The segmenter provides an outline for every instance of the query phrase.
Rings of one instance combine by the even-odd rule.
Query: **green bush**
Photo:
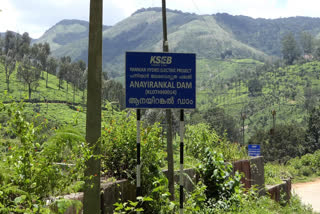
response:
[[[205,192],[208,199],[210,199],[217,204],[221,203],[226,200],[230,199],[235,193],[241,193],[241,182],[240,184],[241,177],[237,172],[233,175],[232,165],[229,163],[224,163],[224,159],[222,154],[210,151],[210,149],[205,150],[205,156],[202,163],[199,167],[200,173],[204,183],[207,187]]]
[[[137,140],[137,132],[135,115],[133,114],[129,116],[124,112],[113,112],[113,114],[105,118],[107,118],[103,123],[103,129],[101,141],[102,155],[102,165],[103,175],[110,177],[114,177],[117,179],[122,179],[126,178],[132,181],[136,178],[137,152],[136,150],[137,146],[136,142]],[[160,138],[161,128],[159,124],[155,124],[146,128],[145,129],[141,123],[141,162],[142,170],[141,168],[142,182],[144,187],[144,191],[149,191],[152,187],[152,178],[160,176],[161,168],[164,164],[164,158],[165,156],[164,147]]]
[[[320,150],[317,150],[315,153],[311,154],[307,154],[303,156],[294,158],[288,161],[287,166],[288,166],[294,169],[294,177],[298,180],[303,179],[303,180],[307,177],[311,177],[320,175],[319,173],[320,169]]]
[[[288,179],[294,177],[295,170],[292,167],[280,164],[270,163],[270,162],[265,164],[264,169],[265,184],[269,185],[273,185],[283,183],[284,178],[285,179]]]
[[[88,148],[84,142],[84,138],[75,130],[71,131],[73,129],[58,130],[52,138],[46,142],[42,144],[39,138],[44,137],[40,134],[42,127],[46,127],[46,121],[41,122],[38,126],[34,125],[33,120],[27,121],[24,112],[24,106],[23,102],[17,103],[13,102],[7,106],[0,103],[0,112],[7,114],[9,119],[3,126],[3,131],[16,140],[12,141],[1,141],[1,148],[7,147],[7,151],[2,153],[2,160],[0,164],[1,184],[4,189],[0,191],[0,206],[15,209],[19,209],[23,212],[28,213],[34,213],[36,209],[41,210],[45,203],[44,199],[49,196],[60,194],[70,185],[81,178],[83,170],[84,163],[90,156]],[[63,167],[57,163],[63,161],[66,167]],[[3,170],[11,177],[9,178],[4,175]],[[9,197],[14,200],[5,200]]]
[[[205,151],[209,148],[217,152],[218,153],[222,153],[226,161],[231,161],[248,158],[246,148],[241,146],[237,143],[233,143],[227,140],[227,136],[219,136],[214,130],[209,128],[207,124],[200,123],[195,125],[186,125],[185,137],[186,153],[190,156],[195,158],[201,161],[205,158]]]

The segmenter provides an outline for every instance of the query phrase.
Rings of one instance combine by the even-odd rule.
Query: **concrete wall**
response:
[[[275,185],[269,186],[268,184],[267,189],[268,194],[270,194],[270,197],[274,200],[278,202],[289,202],[289,201],[291,197],[291,181],[290,179],[288,180],[284,180],[282,184]]]
[[[264,193],[265,182],[264,177],[264,160],[262,156],[258,157],[254,157],[248,160],[241,160],[233,162],[233,170],[234,174],[237,170],[240,173],[244,174],[244,176],[241,180],[241,181],[244,185],[244,187],[248,189],[254,186],[256,188],[259,190],[260,194]]]
[[[291,187],[291,181],[289,180],[284,181],[281,185],[269,186],[265,189],[264,170],[264,161],[263,157],[255,157],[248,160],[243,160],[237,161],[232,163],[234,172],[238,171],[246,176],[242,180],[242,182],[246,188],[250,188],[254,186],[258,189],[260,195],[265,194],[266,190],[269,193],[271,198],[277,201],[280,201],[282,192],[286,193],[283,199],[289,201],[290,197]],[[102,206],[103,213],[113,213],[113,204],[117,202],[120,199],[124,201],[130,200],[134,201],[135,199],[136,189],[135,185],[126,180],[114,181],[116,182],[101,183],[101,188],[103,193],[101,196]],[[194,185],[199,181],[199,176],[195,169],[184,169],[184,186],[186,190],[190,192],[194,189]],[[64,198],[78,200],[83,200],[83,193],[77,193],[64,196]],[[177,184],[179,181],[179,171],[175,171],[175,180]],[[75,214],[72,208],[64,214]],[[163,171],[165,175],[168,172]]]

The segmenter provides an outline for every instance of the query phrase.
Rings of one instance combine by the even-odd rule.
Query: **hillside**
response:
[[[53,55],[58,57],[59,56],[64,56],[68,55],[73,56],[77,55],[75,49],[80,48],[80,53],[84,47],[86,48],[85,44],[81,44],[80,47],[77,46],[77,41],[81,41],[83,39],[88,39],[89,25],[88,21],[74,20],[62,20],[46,31],[43,36],[32,42],[38,43],[49,42],[51,50]],[[104,30],[108,28],[108,26],[104,26]]]
[[[272,111],[276,110],[276,124],[297,124],[303,128],[307,128],[307,119],[313,107],[319,106],[320,102],[320,83],[319,79],[320,69],[320,61],[315,61],[297,65],[276,67],[273,65],[266,64],[259,68],[243,70],[243,72],[236,74],[231,78],[227,79],[218,76],[214,76],[209,79],[203,79],[202,85],[206,86],[199,89],[198,94],[199,111],[201,112],[216,106],[223,108],[227,115],[231,116],[236,120],[238,125],[242,124],[241,113],[246,113],[245,126],[248,136],[260,129],[268,130],[272,128]]]
[[[0,63],[0,100],[6,102],[10,102],[13,100],[19,100],[23,99],[26,100],[26,109],[30,114],[30,115],[38,113],[49,121],[52,127],[61,125],[69,123],[72,123],[75,114],[77,113],[80,121],[83,121],[78,125],[81,131],[84,131],[85,123],[85,114],[76,110],[81,108],[78,106],[69,105],[73,102],[73,91],[71,86],[69,83],[68,92],[66,83],[63,82],[62,89],[58,89],[59,81],[56,76],[49,74],[48,83],[48,88],[46,88],[46,81],[43,77],[39,80],[39,84],[36,90],[33,90],[32,95],[32,102],[27,102],[28,98],[28,88],[24,84],[17,80],[16,75],[16,70],[10,77],[10,91],[6,96],[3,92],[7,90],[5,79],[4,68],[2,63]],[[83,103],[83,92],[77,89],[75,95],[75,103]],[[0,115],[0,124],[5,119]],[[57,101],[61,101],[63,103],[58,103]],[[47,101],[52,102],[54,103],[48,103]],[[70,103],[67,105],[66,103]]]
[[[168,34],[170,51],[175,52],[192,52],[196,53],[198,58],[220,58],[220,54],[228,50],[232,51],[233,57],[238,58],[249,58],[262,59],[266,57],[264,53],[238,41],[235,36],[222,28],[213,16],[201,16],[193,14],[176,11],[168,10]],[[124,53],[129,50],[150,51],[162,51],[162,20],[161,13],[159,8],[152,8],[138,11],[128,18],[111,27],[104,29],[103,36],[103,59],[105,70],[113,77],[123,76],[124,66]],[[82,37],[87,31],[85,22],[72,24],[71,29],[68,25],[70,21],[64,20],[53,27],[44,34],[37,42],[48,42],[53,46],[52,53],[56,56],[69,55],[76,60],[80,59],[87,60],[87,37]],[[61,32],[65,32],[63,36],[57,32]],[[76,31],[77,36],[74,35]]]
[[[298,40],[301,32],[305,31],[317,36],[320,32],[320,18],[298,17],[271,19],[254,19],[250,17],[242,16],[234,16],[224,13],[220,13],[213,15],[199,15],[167,9],[169,48],[171,52],[191,52],[196,53],[198,59],[219,59],[222,53],[228,51],[232,51],[232,58],[251,58],[259,60],[264,60],[268,56],[281,56],[281,40],[283,36],[289,32],[293,32]],[[113,26],[104,26],[103,37],[103,55],[104,71],[109,73],[109,76],[123,80],[124,70],[124,52],[133,50],[144,51],[162,51],[162,23],[161,8],[150,8],[139,10],[127,18]],[[87,58],[88,22],[77,20],[63,20],[51,28],[39,39],[35,42],[48,42],[51,46],[52,54],[57,57],[67,55],[71,56],[74,60],[84,59],[86,62]]]
[[[281,56],[281,40],[286,33],[292,32],[299,41],[299,37],[300,39],[301,32],[308,32],[317,37],[320,32],[320,18],[302,17],[279,18],[277,19],[254,19],[250,17],[244,16],[234,16],[224,13],[219,13],[213,16],[217,21],[226,31],[230,31],[236,38],[236,39],[265,53],[269,55]]]

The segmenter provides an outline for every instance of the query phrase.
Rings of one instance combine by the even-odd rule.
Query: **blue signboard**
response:
[[[249,156],[259,156],[261,155],[260,146],[261,145],[256,145],[252,144],[254,145],[248,145],[248,150]]]
[[[196,58],[195,54],[174,53],[135,52],[126,52],[126,108],[159,108],[166,109],[170,108],[189,109],[194,109],[196,106]]]

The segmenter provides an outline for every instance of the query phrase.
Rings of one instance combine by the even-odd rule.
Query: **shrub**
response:
[[[137,132],[135,115],[128,116],[125,112],[113,112],[113,115],[107,118],[103,123],[103,129],[101,141],[102,143],[102,169],[106,177],[114,177],[117,179],[122,179],[126,178],[132,181],[136,178],[136,174],[137,154],[136,150]],[[144,129],[142,124],[141,127],[141,162],[142,172],[141,170],[143,190],[147,192],[153,187],[151,185],[153,177],[159,177],[161,172],[160,167],[164,166],[164,158],[165,154],[163,151],[163,147],[160,136],[161,129],[159,124],[155,124]]]
[[[247,152],[245,147],[241,147],[238,143],[233,143],[227,140],[227,136],[225,135],[221,137],[214,130],[209,128],[207,124],[200,123],[195,125],[186,125],[185,137],[186,153],[190,156],[195,158],[201,161],[205,158],[205,151],[209,148],[217,152],[218,153],[222,153],[225,159],[226,160],[231,161],[235,160],[244,159],[248,157]]]
[[[232,169],[232,165],[229,163],[225,163],[224,160],[223,155],[215,152],[210,151],[210,149],[205,150],[205,158],[203,159],[203,163],[199,167],[200,173],[204,183],[207,187],[206,191],[206,195],[208,199],[212,199],[216,203],[220,203],[225,200],[228,200],[235,193],[239,193],[241,190],[240,184],[241,176],[236,171],[235,175],[232,175],[233,170]]]
[[[13,209],[19,208],[22,212],[29,213],[35,213],[35,208],[40,210],[44,203],[44,199],[49,196],[62,193],[64,189],[82,176],[82,169],[84,162],[90,155],[87,151],[89,151],[82,136],[75,130],[71,133],[71,129],[62,131],[62,130],[57,131],[54,137],[41,145],[39,139],[43,136],[40,134],[42,127],[46,126],[46,120],[37,126],[31,121],[27,121],[24,112],[24,106],[23,102],[17,103],[13,102],[7,106],[0,103],[0,112],[6,113],[9,119],[3,127],[6,133],[15,138],[15,141],[3,141],[1,147],[7,147],[7,152],[2,153],[2,160],[0,164],[1,171],[5,170],[10,176],[9,180],[6,176],[0,176],[4,178],[1,182],[2,188],[6,188],[1,192],[5,192],[9,193],[0,195],[1,204],[5,207],[10,207]],[[65,164],[70,163],[67,171],[58,164],[61,160],[65,160]],[[5,200],[6,196],[15,201]]]

